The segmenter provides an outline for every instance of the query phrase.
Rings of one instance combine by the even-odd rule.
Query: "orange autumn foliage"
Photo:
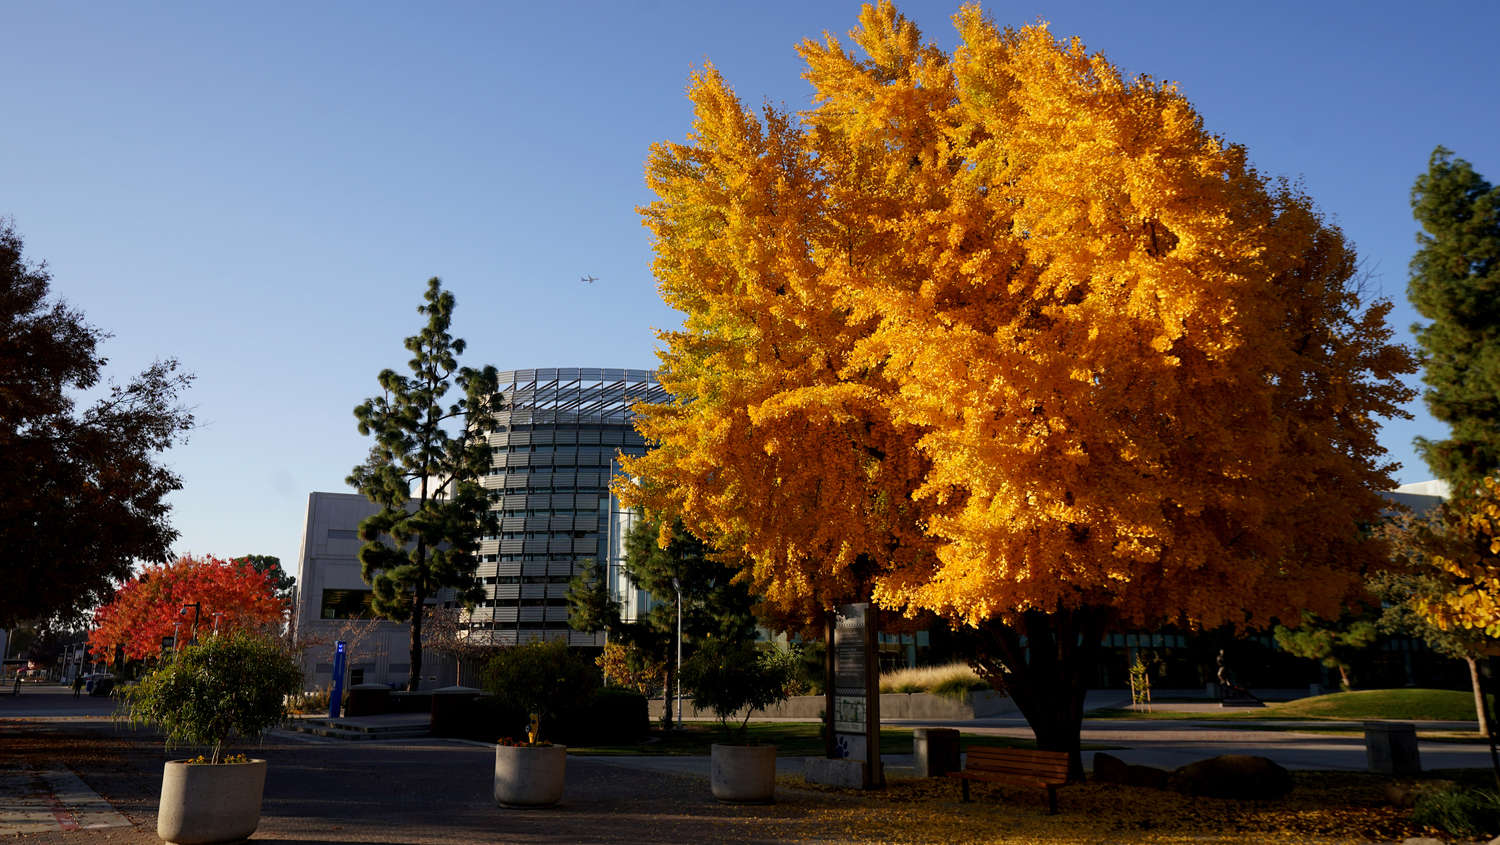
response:
[[[672,515],[743,559],[769,614],[792,626],[806,625],[833,604],[866,596],[909,615],[929,610],[961,624],[1012,623],[1022,611],[1101,606],[1124,625],[1261,625],[1308,611],[1332,617],[1382,552],[1359,533],[1381,511],[1392,468],[1377,441],[1377,417],[1403,417],[1414,356],[1390,340],[1388,301],[1361,302],[1355,251],[1296,186],[1257,173],[1243,149],[1209,133],[1176,86],[1123,74],[1101,55],[1055,39],[1044,25],[1000,30],[973,5],[954,16],[963,43],[951,55],[922,40],[916,28],[888,2],[866,7],[851,38],[862,57],[835,37],[799,46],[815,95],[810,112],[748,111],[712,65],[694,74],[689,92],[696,116],[688,142],[653,145],[646,176],[658,200],[641,210],[653,237],[660,294],[685,316],[682,330],[662,332],[661,380],[676,401],[642,408],[639,429],[659,447],[624,464],[641,483],[615,486],[625,503]]]
[[[174,636],[174,626],[181,625],[179,634],[185,644],[190,636],[194,611],[190,608],[184,616],[178,612],[186,605],[202,602],[197,634],[200,639],[213,632],[218,612],[218,633],[227,634],[242,630],[254,631],[280,623],[287,609],[287,603],[275,595],[273,579],[257,571],[246,561],[226,561],[209,555],[200,557],[185,555],[172,563],[146,567],[137,577],[120,587],[112,601],[94,612],[94,626],[87,639],[91,652],[107,662],[114,662],[114,645],[124,643],[126,659],[142,659],[160,654],[163,639]]]

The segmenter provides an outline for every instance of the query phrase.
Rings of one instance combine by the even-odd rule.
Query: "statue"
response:
[[[1221,707],[1260,707],[1265,706],[1263,702],[1255,696],[1246,688],[1236,683],[1235,675],[1227,665],[1225,650],[1220,649],[1216,659],[1217,665],[1217,675],[1220,691]]]

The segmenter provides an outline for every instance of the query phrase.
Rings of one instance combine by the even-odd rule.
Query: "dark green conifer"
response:
[[[1449,426],[1452,434],[1447,440],[1416,439],[1417,450],[1438,477],[1457,487],[1470,487],[1500,469],[1500,189],[1493,188],[1465,160],[1452,158],[1452,152],[1440,146],[1432,154],[1427,173],[1419,177],[1411,193],[1414,216],[1424,230],[1418,234],[1419,248],[1410,265],[1409,298],[1419,313],[1432,322],[1413,326],[1424,362],[1425,401],[1432,415]]]
[[[418,690],[422,664],[422,607],[443,588],[455,589],[457,602],[470,608],[482,595],[475,578],[480,537],[499,528],[479,478],[488,471],[490,456],[487,434],[495,427],[491,404],[498,387],[495,367],[474,370],[456,363],[467,344],[448,334],[456,299],[433,277],[418,312],[429,319],[419,334],[406,339],[405,346],[412,353],[410,378],[387,368],[377,377],[384,392],[355,408],[360,434],[376,436],[368,461],[353,470],[347,482],[383,509],[360,524],[362,577],[373,586],[373,611],[383,619],[412,622],[408,689]],[[464,398],[445,407],[443,397],[455,386]]]
[[[673,523],[670,540],[664,549],[659,543],[660,523],[650,520],[639,520],[625,536],[624,573],[635,587],[649,593],[658,602],[634,623],[621,623],[618,608],[609,596],[602,568],[595,567],[575,578],[568,595],[571,627],[581,630],[609,629],[612,637],[634,646],[667,666],[664,726],[670,729],[676,680],[677,585],[682,593],[682,629],[685,642],[715,637],[738,643],[754,642],[755,631],[754,599],[746,584],[733,581],[738,570],[716,558],[712,546],[691,534],[679,520]]]

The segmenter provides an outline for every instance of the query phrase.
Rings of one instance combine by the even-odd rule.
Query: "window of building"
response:
[[[322,590],[320,619],[340,619],[373,618],[373,590]]]

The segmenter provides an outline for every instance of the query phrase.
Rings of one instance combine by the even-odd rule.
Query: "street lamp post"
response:
[[[682,713],[683,709],[682,692],[682,598],[681,585],[678,577],[673,577],[672,582],[677,595],[677,669],[676,678],[677,682],[676,701],[677,707],[676,726],[678,730],[682,730]]]
[[[202,605],[201,601],[183,605],[179,613],[181,615],[185,614],[188,608],[194,608],[194,613],[193,622],[190,631],[190,642],[196,645],[196,629],[201,613]]]

